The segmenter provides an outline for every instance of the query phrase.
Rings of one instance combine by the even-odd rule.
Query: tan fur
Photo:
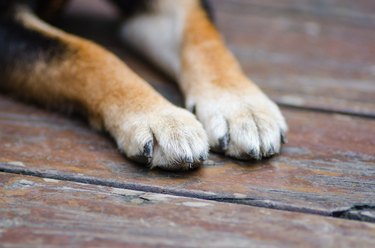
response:
[[[201,7],[197,5],[187,13],[181,48],[181,70],[179,82],[186,98],[186,104],[189,109],[195,108],[198,119],[203,123],[209,138],[210,147],[215,147],[219,145],[219,140],[228,134],[230,141],[225,153],[230,156],[241,158],[246,158],[251,153],[255,158],[272,155],[280,151],[280,137],[287,129],[285,122],[277,106],[265,96],[253,82],[245,76],[239,64],[231,53],[226,47],[222,38]]]
[[[145,158],[151,167],[161,167],[167,169],[186,169],[198,164],[207,157],[208,145],[232,157],[248,159],[258,159],[276,154],[280,151],[282,137],[288,128],[278,107],[249,79],[243,73],[238,62],[226,47],[222,38],[208,18],[197,0],[154,0],[152,11],[133,17],[122,29],[123,34],[134,47],[142,52],[165,71],[176,78],[184,94],[187,108],[195,110],[199,123],[192,114],[185,110],[175,107],[156,92],[142,79],[133,72],[121,61],[109,52],[90,41],[68,34],[45,23],[26,10],[20,10],[17,18],[23,22],[25,26],[64,43],[67,48],[64,54],[49,61],[49,65],[42,57],[33,64],[21,65],[10,76],[12,91],[26,95],[40,102],[51,105],[71,105],[85,110],[92,125],[96,128],[103,128],[112,134],[120,149],[128,156],[133,158],[143,154],[147,143],[153,142],[153,155]]]
[[[53,59],[48,65],[42,58],[33,64],[19,67],[17,71],[9,76],[12,82],[10,90],[43,103],[51,105],[69,104],[74,103],[85,110],[92,125],[96,128],[104,128],[110,132],[117,142],[120,149],[124,151],[128,156],[136,156],[143,153],[145,143],[154,139],[154,153],[149,165],[157,167],[180,169],[187,168],[200,161],[201,157],[207,157],[208,147],[205,133],[200,123],[188,112],[174,106],[166,100],[142,79],[133,72],[121,61],[109,52],[94,43],[66,33],[43,22],[25,9],[19,12],[18,18],[30,29],[36,30],[47,36],[58,39],[67,46],[67,51],[64,57]]]
[[[142,79],[133,72],[121,61],[113,55],[99,46],[91,42],[69,34],[55,28],[41,21],[26,10],[21,12],[18,17],[29,28],[39,31],[47,36],[59,39],[69,47],[66,56],[61,58],[57,58],[48,64],[42,59],[38,62],[32,65],[27,65],[31,67],[28,74],[22,73],[14,73],[12,80],[14,87],[25,87],[23,93],[31,95],[39,101],[50,103],[52,104],[61,101],[72,101],[78,103],[92,114],[103,118],[104,113],[103,109],[117,102],[123,106],[123,108],[128,108],[128,112],[136,112],[147,105],[145,101],[151,101],[154,103],[165,102],[163,98],[157,93]]]
[[[181,59],[183,68],[181,72],[181,82],[186,91],[194,90],[196,88],[205,87],[205,84],[212,84],[225,90],[237,91],[241,92],[245,89],[249,88],[249,80],[244,76],[238,63],[230,52],[226,47],[220,35],[209,19],[201,8],[198,6],[187,15],[186,24],[183,41],[181,47]],[[256,88],[253,84],[252,87]]]
[[[124,24],[122,29],[123,39],[150,59],[163,70],[175,78],[179,84],[185,97],[187,109],[195,110],[196,115],[203,125],[207,134],[211,148],[223,146],[221,140],[226,139],[225,145],[220,150],[230,156],[238,158],[258,158],[270,156],[280,151],[281,136],[286,132],[287,128],[285,121],[278,108],[252,81],[245,76],[238,63],[232,54],[226,47],[222,38],[203,10],[198,0],[153,0],[154,10],[137,16]]]

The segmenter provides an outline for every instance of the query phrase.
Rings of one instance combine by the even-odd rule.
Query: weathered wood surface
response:
[[[375,121],[361,118],[283,109],[290,127],[289,143],[285,146],[281,155],[273,159],[256,163],[232,160],[216,155],[211,155],[210,160],[202,169],[188,173],[174,173],[150,170],[126,160],[118,151],[110,138],[93,132],[83,123],[39,109],[9,100],[0,97],[0,170],[17,172],[40,173],[44,176],[68,179],[142,190],[148,190],[211,199],[300,211],[306,211],[329,215],[345,214],[362,206],[366,213],[374,209],[375,203]],[[374,213],[360,217],[374,222]]]
[[[270,12],[291,15],[308,15],[314,17],[318,17],[332,22],[341,23],[346,20],[349,25],[361,25],[366,26],[375,24],[375,19],[374,15],[375,9],[375,3],[371,0],[359,0],[355,1],[345,0],[329,0],[325,1],[317,0],[280,0],[276,1],[270,0],[213,0],[213,3],[221,9],[236,7],[246,8],[251,14],[251,11],[262,12]]]
[[[262,247],[372,247],[375,242],[375,228],[373,224],[334,219],[313,215],[274,210],[269,208],[284,209],[375,222],[375,119],[306,111],[307,108],[371,117],[375,117],[375,2],[371,0],[348,1],[290,0],[214,0],[218,23],[230,47],[240,60],[246,72],[274,99],[283,104],[301,109],[283,109],[290,127],[289,142],[284,148],[281,156],[257,163],[235,161],[213,154],[202,169],[187,173],[152,171],[126,160],[117,150],[108,135],[95,133],[82,121],[36,108],[0,96],[0,171],[33,175],[39,177],[30,177],[0,173],[0,247],[11,247],[28,245],[53,247],[58,246],[148,247],[152,246],[171,247],[181,246]],[[175,104],[182,105],[183,100],[175,84],[144,61],[125,49],[116,37],[117,16],[102,1],[82,0],[74,1],[69,13],[59,24],[64,29],[92,39],[112,50]],[[50,180],[56,178],[89,184]],[[245,205],[261,206],[267,208],[257,208]],[[169,194],[191,197],[176,197]]]
[[[375,242],[375,224],[363,223],[305,214],[258,208],[234,204],[223,203],[135,191],[100,186],[0,173],[0,247],[164,247],[352,247],[372,247]]]
[[[220,0],[215,2],[218,23],[226,38],[230,47],[239,59],[247,74],[251,77],[278,102],[282,104],[375,116],[375,41],[375,1],[370,1],[351,2],[347,1],[318,1],[314,0],[300,1],[260,1],[256,0],[246,1],[235,0],[231,1]]]
[[[275,100],[280,104],[369,116],[375,117],[375,45],[375,2],[371,0],[351,1],[342,0],[334,1],[307,0],[303,1],[289,0],[276,1],[246,0],[214,0],[213,5],[215,10],[217,23],[227,41],[228,45],[239,59],[246,73],[255,81]],[[139,62],[130,55],[124,52],[123,46],[116,38],[116,14],[111,14],[113,10],[99,4],[91,4],[89,9],[85,8],[88,4],[83,1],[76,1],[70,9],[68,16],[60,24],[64,29],[94,40],[110,48],[132,67],[149,81],[168,81],[168,79],[150,76],[147,67],[139,66]],[[88,20],[96,24],[88,26]],[[95,13],[95,17],[89,13]]]

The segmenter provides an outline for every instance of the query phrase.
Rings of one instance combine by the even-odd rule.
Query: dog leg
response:
[[[209,19],[199,0],[154,0],[149,2],[149,10],[133,17],[123,25],[121,32],[125,41],[144,54],[177,80],[185,96],[187,108],[193,111],[202,123],[208,136],[211,149],[239,159],[258,159],[271,156],[280,152],[281,143],[285,141],[287,126],[279,108],[249,79],[245,76],[238,63],[225,45],[219,33]]]
[[[27,7],[19,6],[13,10],[0,16],[0,75],[1,79],[0,88],[15,95],[30,99],[46,105],[57,106],[72,106],[76,109],[82,109],[86,113],[92,126],[98,129],[105,129],[113,136],[119,147],[129,158],[154,167],[160,167],[166,169],[189,169],[197,166],[207,157],[208,149],[207,137],[202,126],[190,112],[176,107],[167,101],[116,57],[94,43],[66,33],[51,26],[37,18]]]

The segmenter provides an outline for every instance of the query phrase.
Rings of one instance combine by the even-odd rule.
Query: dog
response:
[[[116,142],[120,150],[131,160],[156,168],[171,170],[186,170],[198,167],[207,158],[209,150],[234,158],[244,160],[258,160],[278,154],[286,139],[287,125],[278,107],[245,75],[240,66],[225,44],[209,15],[206,1],[200,0],[111,0],[125,16],[120,29],[121,37],[134,49],[142,54],[169,75],[175,79],[183,93],[187,110],[175,106],[164,98],[113,54],[93,42],[65,32],[49,24],[46,20],[60,12],[66,0],[48,0],[14,1],[0,0],[0,87],[1,91],[48,106],[72,108],[85,114],[90,125],[95,129],[109,132]]]

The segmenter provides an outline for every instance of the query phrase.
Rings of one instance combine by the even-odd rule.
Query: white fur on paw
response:
[[[202,126],[190,112],[176,107],[170,107],[166,109],[161,109],[157,112],[143,114],[139,114],[125,118],[120,127],[114,136],[120,148],[129,158],[138,162],[146,164],[153,168],[157,167],[170,170],[185,170],[197,167],[208,157],[208,142],[206,134]]]
[[[278,107],[265,95],[259,90],[249,93],[235,93],[213,91],[202,97],[192,97],[188,98],[187,105],[194,109],[198,118],[202,123],[207,133],[211,150],[223,153],[229,156],[241,159],[259,159],[272,156],[279,153],[281,148],[281,143],[285,143],[285,134],[287,130],[287,125]]]

